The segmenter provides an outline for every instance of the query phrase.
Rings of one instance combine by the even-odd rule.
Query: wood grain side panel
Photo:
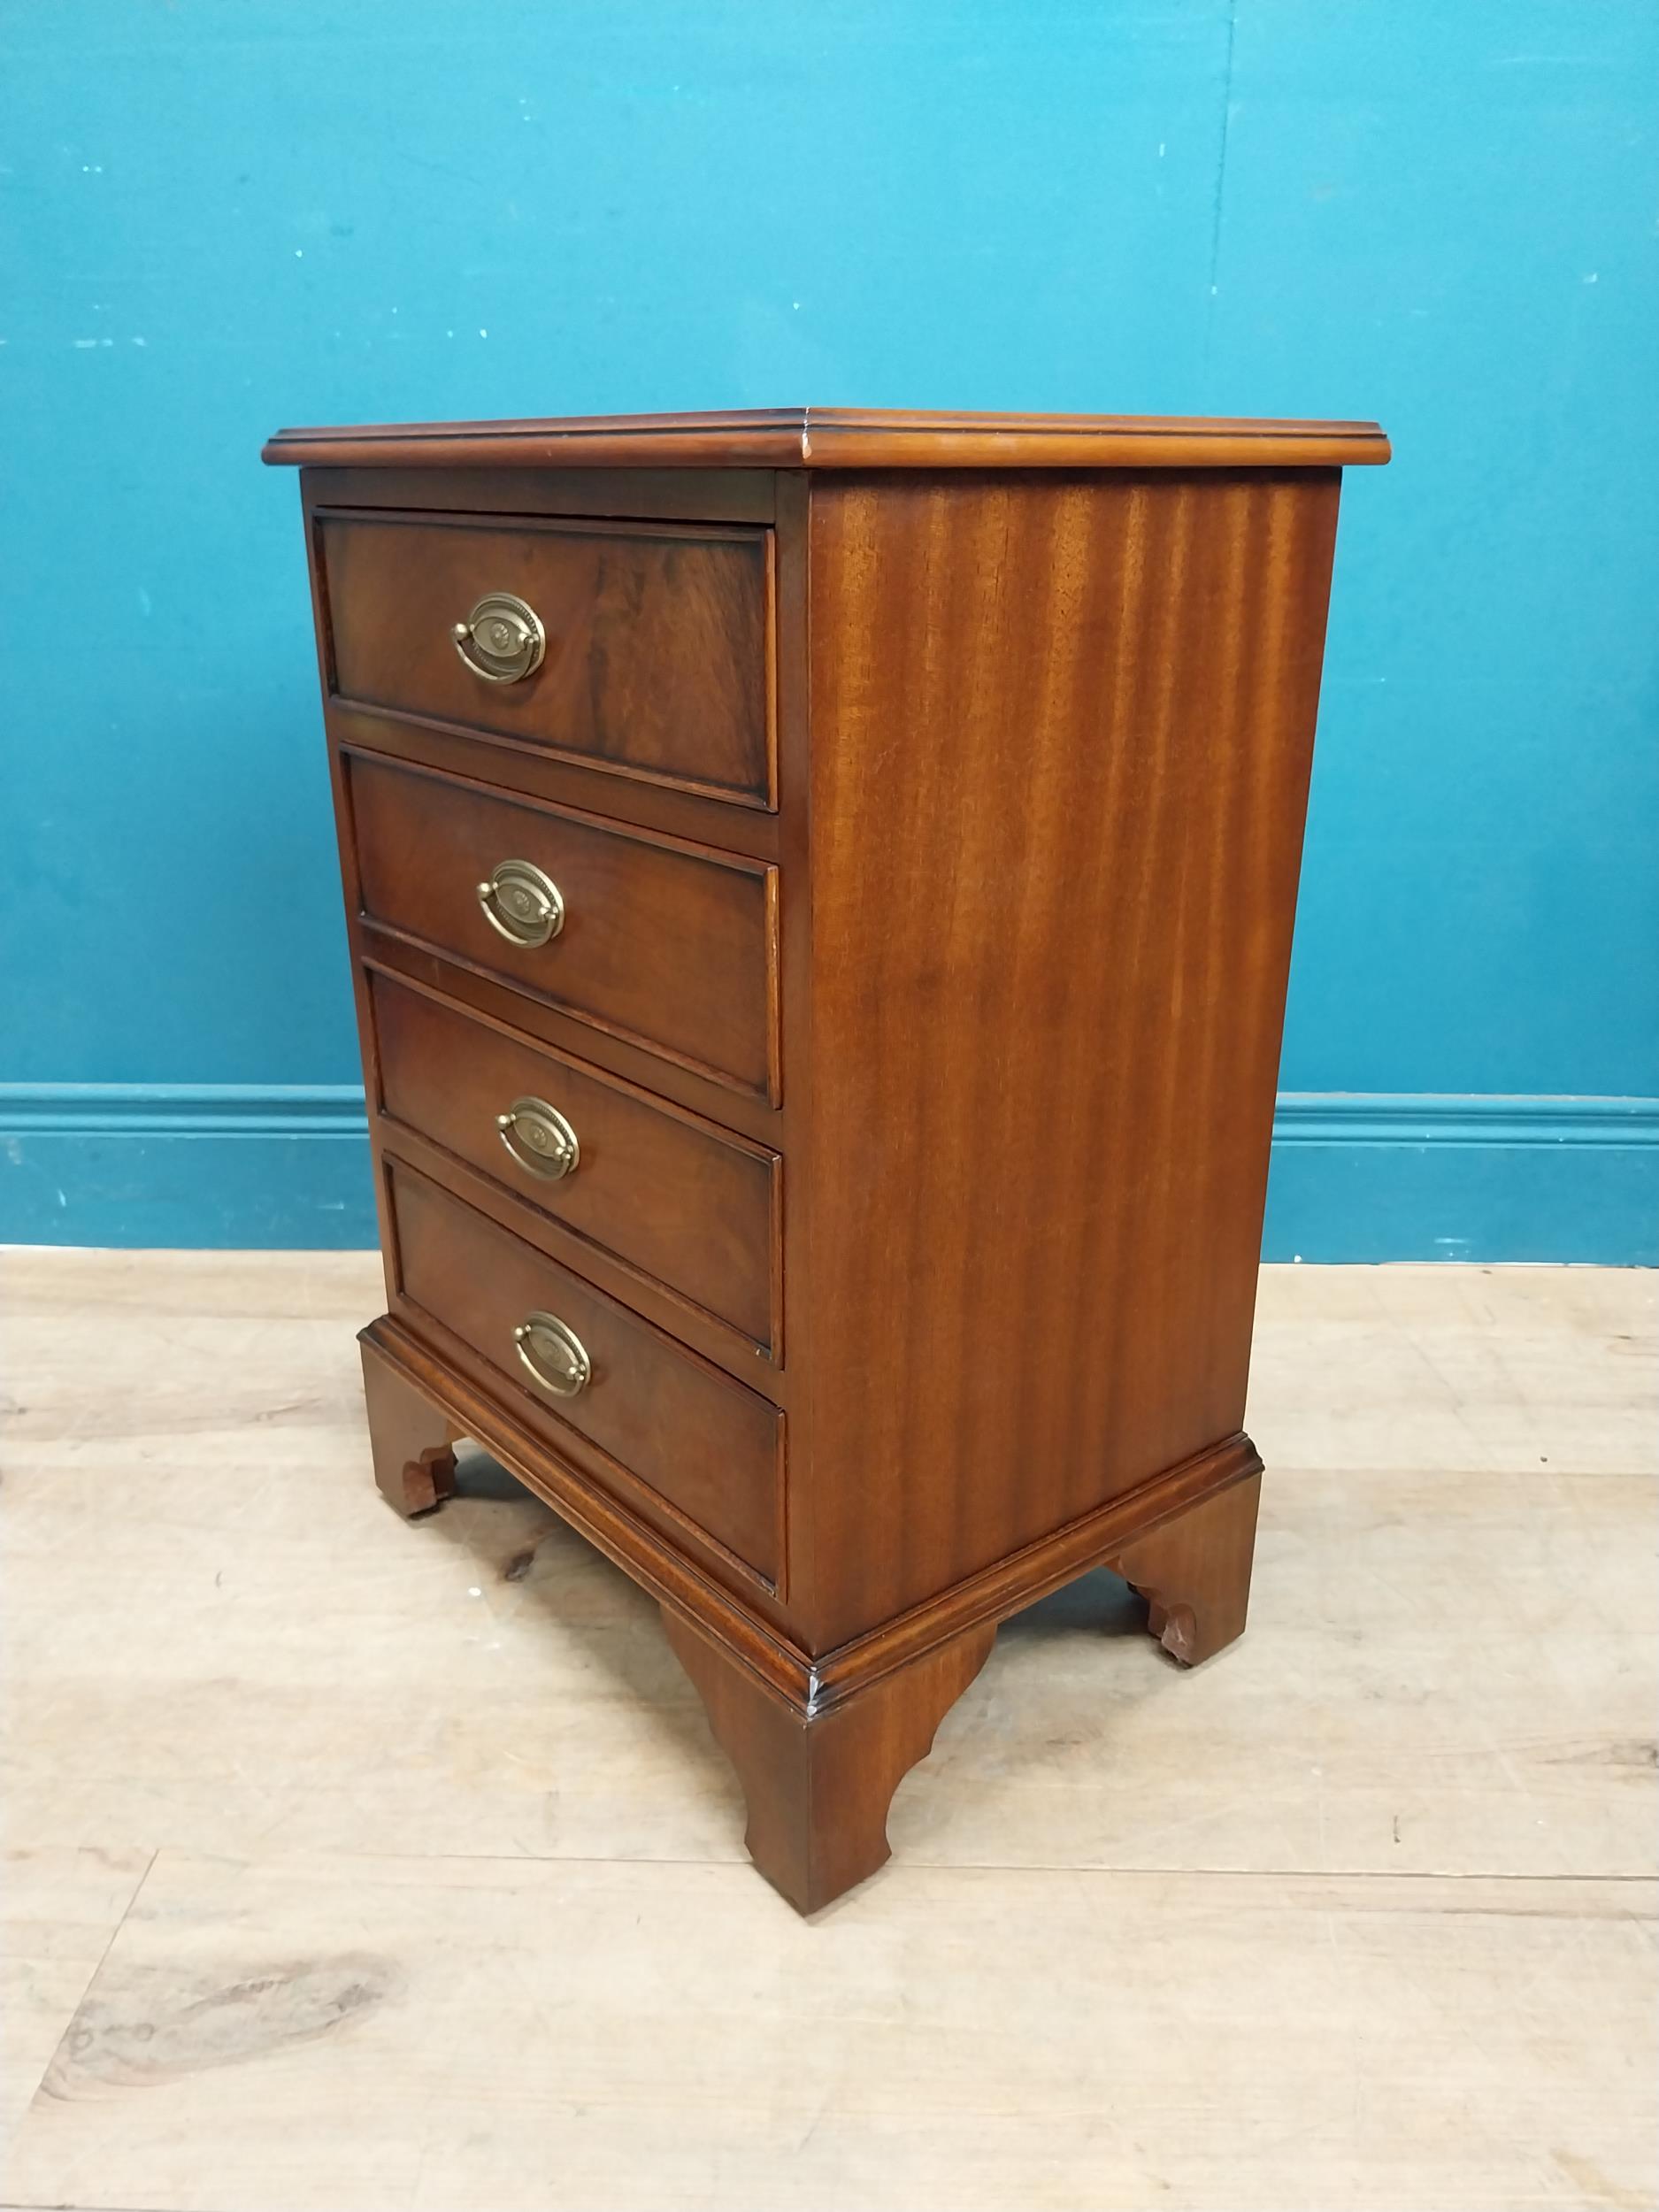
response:
[[[856,1634],[1239,1430],[1242,1414],[1276,1075],[1339,483],[1325,472],[818,482],[812,493],[812,1104],[809,1170],[812,1440],[808,1632],[816,1650]]]

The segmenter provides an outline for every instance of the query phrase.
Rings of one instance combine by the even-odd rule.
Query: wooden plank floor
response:
[[[1268,1463],[1251,1630],[1231,1655],[1183,1677],[1146,1640],[1122,1586],[1092,1576],[1012,1623],[894,1807],[894,1866],[808,1927],[742,1862],[738,1794],[649,1601],[486,1461],[464,1463],[465,1494],[427,1524],[400,1525],[371,1489],[351,1332],[378,1307],[373,1256],[17,1253],[4,1253],[5,1776],[4,2202],[133,2212],[558,2212],[558,2208],[1348,2208],[1644,2207],[1655,2203],[1655,1277],[1578,1270],[1276,1269],[1264,1277],[1251,1425]]]

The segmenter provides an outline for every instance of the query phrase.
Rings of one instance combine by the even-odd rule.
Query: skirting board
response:
[[[1531,1262],[1639,1266],[1659,1265],[1659,1099],[1286,1094],[1278,1102],[1263,1251],[1264,1260]]]
[[[1282,1094],[1279,1102],[1263,1254],[1271,1262],[1523,1261],[1659,1265],[1659,1099]],[[99,1086],[0,1086],[0,1242],[143,1248],[366,1249],[377,1240],[361,1094],[356,1087]]]

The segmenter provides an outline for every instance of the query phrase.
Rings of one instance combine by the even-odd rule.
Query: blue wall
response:
[[[1139,0],[1139,5],[925,3],[439,6],[434,0],[88,0],[0,9],[0,399],[4,400],[4,1006],[0,1071],[0,1236],[76,1241],[355,1243],[373,1236],[293,474],[258,467],[259,442],[279,423],[782,403],[1377,416],[1395,438],[1394,465],[1348,478],[1286,1054],[1270,1255],[1659,1257],[1659,699],[1658,283],[1659,12],[1649,0]]]

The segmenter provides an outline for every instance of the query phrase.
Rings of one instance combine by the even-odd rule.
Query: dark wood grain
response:
[[[383,711],[356,710],[332,698],[326,712],[330,740],[349,753],[365,753],[468,777],[476,781],[587,815],[612,818],[687,842],[716,847],[744,857],[775,862],[780,850],[780,816],[651,781],[622,779],[513,738]]]
[[[663,1617],[670,1642],[699,1691],[714,1735],[737,1770],[749,1809],[745,1843],[757,1868],[800,1913],[813,1914],[877,1870],[891,1855],[886,1831],[889,1807],[900,1780],[929,1753],[941,1719],[983,1667],[995,1641],[995,1625],[983,1626],[933,1647],[922,1658],[821,1715],[803,1714],[779,1698],[735,1657],[667,1606]]]
[[[1261,1471],[1261,1460],[1244,1439],[1236,1438],[1118,1500],[965,1584],[826,1655],[809,1655],[794,1632],[795,1610],[772,1586],[751,1576],[721,1574],[722,1555],[687,1540],[690,1522],[641,1509],[642,1485],[625,1495],[608,1488],[602,1462],[588,1465],[585,1439],[530,1425],[526,1401],[502,1392],[495,1371],[441,1326],[435,1329],[405,1307],[380,1317],[360,1333],[361,1345],[389,1366],[449,1425],[426,1433],[473,1438],[649,1594],[704,1630],[803,1716],[823,1717],[843,1701],[971,1630],[997,1624],[1042,1595],[1121,1555],[1144,1530],[1166,1528],[1221,1489]]]
[[[777,1094],[775,921],[772,870],[736,856],[655,837],[563,810],[511,803],[482,787],[357,755],[349,758],[349,800],[365,918],[551,1002],[582,1021],[675,1056],[716,1079],[773,1097]],[[554,879],[565,901],[564,928],[549,943],[528,948],[505,941],[483,914],[475,887],[508,858],[530,861]]]
[[[1248,1613],[1261,1479],[1259,1471],[1206,1498],[1202,1503],[1138,1536],[1104,1563],[1148,1600],[1148,1631],[1180,1664],[1194,1665],[1211,1657],[1243,1632]]]
[[[808,1310],[814,1346],[812,1480],[799,1538],[812,1563],[809,1634],[831,1647],[1240,1428],[1337,495],[1330,472],[1033,480],[831,480],[813,495],[812,1118],[803,1182],[811,1210],[812,1279],[790,1294]]]
[[[1261,1461],[1240,1427],[1340,463],[1387,457],[1374,426],[856,414],[787,409],[772,414],[296,434],[272,452],[307,461],[307,502],[502,518],[479,539],[555,538],[524,518],[616,515],[769,525],[776,813],[663,780],[663,750],[710,726],[721,657],[685,666],[677,733],[634,665],[584,642],[589,684],[646,703],[654,765],[626,776],[516,730],[471,727],[429,689],[424,709],[327,698],[349,914],[388,1258],[389,1315],[366,1333],[378,1466],[402,1510],[437,1502],[449,1439],[475,1435],[656,1595],[746,1788],[756,1859],[801,1909],[813,1910],[880,1863],[891,1793],[1011,1611],[1078,1572],[1109,1563],[1148,1595],[1152,1632],[1189,1664],[1237,1636],[1247,1612]],[[553,1086],[599,1144],[569,1186],[525,1192],[492,1147],[497,1091]],[[526,953],[488,930],[472,887],[509,856],[546,867],[570,902],[565,935]],[[564,1313],[599,1356],[590,1391],[557,1409],[514,1370],[511,1327],[526,1304]],[[396,672],[402,618],[378,561],[317,591],[324,677],[365,600],[380,665]]]
[[[513,467],[592,465],[670,470],[708,465],[828,469],[1079,468],[1338,465],[1386,462],[1389,444],[1375,423],[797,408],[719,412],[285,429],[263,449],[266,462],[336,466]]]
[[[916,1659],[941,1641],[976,1626],[1002,1620],[1096,1567],[1110,1563],[1142,1530],[1200,1516],[1206,1502],[1218,1492],[1261,1473],[1263,1465],[1252,1442],[1240,1432],[1219,1440],[1177,1466],[1162,1470],[1138,1488],[1116,1495],[980,1571],[812,1660],[811,1675],[819,1703],[826,1706]],[[803,1494],[796,1468],[796,1497]]]
[[[375,974],[371,988],[384,1112],[508,1187],[518,1199],[706,1308],[772,1351],[780,1348],[778,1239],[780,1196],[778,1156],[565,1056],[554,1055],[383,974]],[[496,1117],[525,1095],[543,1100],[565,1115],[579,1138],[579,1164],[556,1181],[531,1174],[503,1141]]]
[[[378,460],[366,466],[304,467],[300,480],[308,511],[327,507],[371,505],[404,511],[423,509],[493,516],[647,518],[662,520],[771,523],[775,514],[775,473],[770,469],[543,467],[386,465]]]
[[[495,1369],[500,1388],[522,1402],[524,1419],[546,1433],[570,1430],[603,1454],[619,1476],[647,1486],[741,1562],[774,1584],[782,1576],[782,1417],[774,1406],[692,1355],[570,1272],[401,1164],[388,1163],[401,1298],[472,1346]],[[575,1331],[593,1362],[593,1379],[579,1397],[559,1399],[540,1392],[517,1361],[513,1328],[534,1312],[549,1312]]]
[[[699,1070],[657,1048],[627,1041],[549,1000],[527,993],[474,965],[367,922],[359,916],[355,932],[363,956],[375,966],[457,1002],[572,1057],[582,1060],[770,1148],[777,1146],[783,1124],[765,1092],[740,1087],[713,1071]]]
[[[365,1405],[376,1485],[400,1518],[411,1519],[434,1509],[454,1494],[457,1471],[454,1447],[458,1432],[403,1376],[366,1341],[361,1348]]]
[[[332,618],[333,688],[346,704],[396,710],[517,739],[607,771],[716,792],[731,799],[767,806],[772,798],[772,557],[769,531],[666,523],[520,519],[507,526],[484,518],[323,511],[317,516],[320,560]],[[511,592],[535,611],[547,632],[543,662],[530,676],[512,682],[488,682],[470,670],[454,647],[451,626],[489,591]]]

